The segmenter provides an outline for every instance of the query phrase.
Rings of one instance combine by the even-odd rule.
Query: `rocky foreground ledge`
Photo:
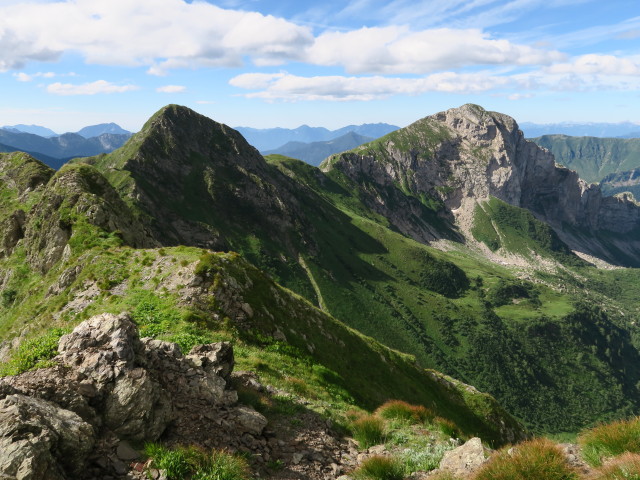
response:
[[[127,315],[101,314],[81,323],[69,334],[61,338],[55,366],[0,379],[0,478],[43,480],[137,478],[130,468],[138,453],[130,446],[158,440],[160,436],[175,442],[200,444],[208,447],[248,450],[268,458],[267,439],[262,435],[268,420],[252,408],[237,404],[237,392],[230,387],[229,378],[234,364],[232,347],[225,342],[195,346],[187,356],[175,344],[146,338],[140,339],[136,328]]]

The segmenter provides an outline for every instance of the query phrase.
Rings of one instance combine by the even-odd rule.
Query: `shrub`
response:
[[[404,469],[401,463],[393,457],[387,456],[373,456],[363,461],[361,465],[352,473],[352,477],[357,480],[404,480]]]
[[[181,480],[185,479],[196,480],[246,480],[251,476],[247,461],[243,458],[224,451],[214,450],[209,452],[194,446],[184,447],[180,446],[174,449],[170,449],[164,446],[154,443],[145,445],[145,453],[153,459],[153,467],[164,470],[168,480]]]
[[[603,458],[619,455],[626,452],[636,453],[640,453],[640,418],[637,417],[633,419],[618,421],[598,426],[581,434],[578,439],[579,442],[582,447],[582,454],[585,460],[592,466],[601,466]]]
[[[605,466],[598,469],[594,475],[592,480],[640,480],[640,454],[626,453],[614,459]]]
[[[512,449],[504,449],[498,453],[477,472],[474,480],[577,480],[578,476],[566,462],[565,456],[558,446],[549,440],[541,438],[528,441],[518,445]]]
[[[376,414],[385,419],[396,419],[407,420],[413,423],[424,423],[432,421],[436,415],[429,409],[420,405],[416,406],[400,400],[390,400],[383,404],[376,410]]]
[[[361,448],[365,449],[371,446],[382,443],[384,436],[384,421],[376,416],[370,415],[365,415],[352,422],[351,427],[354,437],[358,442]]]

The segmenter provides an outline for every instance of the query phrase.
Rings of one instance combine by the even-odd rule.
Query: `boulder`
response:
[[[9,395],[0,401],[0,478],[12,478],[28,480],[64,480],[80,473],[87,457],[94,447],[95,436],[93,427],[84,421],[76,414],[45,400],[16,394]]]
[[[492,451],[483,446],[480,438],[474,437],[461,446],[446,452],[441,461],[439,467],[439,471],[447,471],[457,477],[466,477],[478,469],[483,464],[487,461]]]

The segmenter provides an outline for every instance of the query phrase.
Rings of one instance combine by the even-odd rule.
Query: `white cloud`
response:
[[[46,78],[53,78],[57,76],[76,76],[73,73],[58,75],[52,72],[39,72],[31,74],[27,74],[23,72],[15,73],[13,75],[18,81],[23,82],[31,82],[35,78],[39,77]]]
[[[478,93],[509,85],[513,82],[507,77],[493,77],[485,73],[471,74],[459,74],[451,72],[443,72],[416,79],[377,76],[365,77],[329,76],[319,77],[304,77],[288,74],[272,75],[270,79],[265,76],[257,74],[242,74],[230,80],[231,85],[250,90],[262,90],[245,94],[248,98],[259,98],[269,101],[299,101],[318,100],[341,101],[366,101],[384,98],[394,95],[417,95],[428,92],[467,93]]]
[[[31,82],[33,79],[33,77],[23,72],[18,72],[20,73],[15,73],[14,76],[20,82]]]
[[[92,95],[99,94],[122,93],[137,90],[140,88],[134,85],[116,85],[104,80],[99,80],[94,82],[82,84],[65,84],[58,82],[48,85],[46,89],[49,93],[66,96],[77,95]]]
[[[158,87],[155,91],[162,93],[180,93],[186,91],[186,87],[185,86],[173,85],[165,85],[167,86]]]
[[[244,56],[249,56],[257,64],[275,64],[298,58],[302,49],[314,40],[309,29],[279,18],[254,12],[226,10],[205,2],[198,1],[190,3],[180,0],[59,0],[46,3],[33,2],[0,7],[0,70],[19,69],[31,60],[56,61],[64,51],[79,52],[88,63],[107,65],[150,66],[153,73],[161,73],[169,67],[237,66],[242,64]]]
[[[383,74],[424,73],[458,68],[471,65],[544,65],[565,59],[565,55],[557,51],[550,51],[512,43],[506,40],[491,39],[486,33],[476,29],[461,30],[444,28],[412,32],[406,27],[393,26],[381,28],[364,28],[348,32],[331,32],[320,35],[312,46],[307,49],[307,61],[314,64],[343,66],[349,73],[379,73]]]
[[[640,75],[640,57],[630,58],[623,58],[610,55],[588,54],[572,59],[572,62],[552,65],[546,68],[545,72],[552,74],[603,75],[626,76],[636,76]]]

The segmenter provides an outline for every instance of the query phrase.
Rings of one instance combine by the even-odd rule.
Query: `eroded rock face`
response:
[[[230,388],[227,381],[233,365],[233,350],[227,343],[198,346],[185,357],[176,344],[146,338],[139,339],[137,329],[127,315],[100,314],[78,325],[73,332],[60,338],[57,366],[0,379],[0,477],[51,480],[91,477],[97,473],[105,474],[122,468],[121,462],[115,466],[99,459],[112,458],[114,446],[125,440],[137,444],[156,440],[163,435],[180,439],[191,438],[193,443],[204,442],[219,435],[216,429],[224,426],[227,438],[232,434],[259,437],[268,422],[263,416],[249,407],[236,405],[237,393]],[[92,465],[94,470],[83,470],[88,465]]]
[[[418,198],[442,203],[439,215],[454,222],[473,213],[463,211],[492,196],[510,204],[530,210],[540,219],[550,224],[573,249],[594,253],[602,258],[608,256],[607,247],[599,245],[596,237],[589,246],[568,230],[577,229],[596,236],[601,232],[624,234],[640,227],[640,206],[629,196],[603,197],[599,186],[586,184],[575,172],[556,164],[550,152],[525,139],[514,119],[506,115],[486,111],[477,105],[463,105],[425,118],[384,138],[375,149],[364,146],[352,152],[336,155],[322,166],[323,170],[338,169],[358,183],[365,181],[371,185],[362,193],[371,208],[384,215],[404,233],[422,242],[438,236],[426,226],[420,216]]]
[[[14,478],[34,480],[55,480],[68,478],[68,474],[79,475],[87,458],[95,443],[95,429],[74,413],[46,400],[15,394],[6,396],[0,403],[0,478]]]

